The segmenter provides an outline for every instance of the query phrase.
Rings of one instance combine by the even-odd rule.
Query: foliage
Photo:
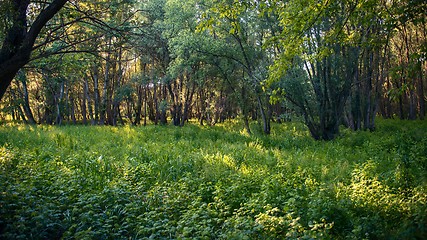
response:
[[[427,167],[427,148],[426,121],[408,122],[396,120],[381,120],[375,133],[343,131],[336,140],[328,142],[313,141],[305,125],[294,123],[275,125],[270,136],[261,135],[261,130],[250,136],[242,133],[236,123],[228,122],[211,127],[202,127],[191,124],[181,128],[166,126],[129,127],[35,126],[4,124],[0,127],[0,238],[5,239],[149,239],[298,239],[421,239],[426,237]]]
[[[200,124],[214,125],[227,119],[241,118],[250,134],[249,119],[260,121],[265,135],[271,132],[270,122],[286,120],[296,117],[304,120],[312,136],[319,140],[330,140],[338,136],[341,123],[354,130],[375,130],[375,117],[378,113],[387,118],[397,115],[402,119],[423,119],[425,115],[426,69],[426,5],[423,1],[377,0],[286,0],[191,0],[187,1],[169,0],[136,0],[26,1],[3,0],[0,9],[1,74],[0,95],[6,94],[1,103],[0,118],[33,123],[61,124],[68,122],[101,125],[145,124],[149,121],[166,124],[170,118],[175,125],[182,126],[191,118],[198,118]],[[46,10],[55,5],[55,10],[46,15]],[[36,25],[37,19],[51,20]],[[21,41],[32,46],[21,46]],[[31,41],[23,40],[31,36]]]

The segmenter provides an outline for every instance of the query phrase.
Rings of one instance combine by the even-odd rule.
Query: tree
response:
[[[220,39],[224,45],[228,47],[227,51],[213,53],[218,57],[225,58],[235,62],[239,67],[242,73],[240,77],[241,81],[241,108],[246,128],[250,133],[248,122],[248,104],[246,100],[249,93],[254,95],[258,112],[261,116],[263,127],[263,131],[266,135],[270,133],[271,109],[269,102],[269,94],[261,84],[266,78],[269,61],[267,53],[263,48],[266,40],[265,36],[266,32],[258,17],[258,12],[251,1],[217,1],[204,15],[204,21],[201,22],[199,28],[210,33],[214,37],[216,41]]]
[[[410,119],[425,117],[426,65],[426,16],[427,4],[422,1],[378,0],[289,0],[285,1],[273,0],[192,0],[188,1],[166,0],[136,1],[132,0],[66,1],[59,7],[60,1],[20,1],[4,0],[0,7],[0,39],[2,43],[0,53],[0,87],[4,93],[12,78],[16,79],[8,90],[2,104],[15,118],[30,122],[45,122],[56,125],[64,121],[115,125],[129,123],[146,125],[148,120],[165,124],[170,116],[175,125],[182,126],[187,119],[197,117],[200,123],[214,124],[225,119],[240,116],[248,133],[250,119],[258,120],[267,135],[274,115],[279,116],[285,105],[290,113],[302,116],[312,136],[317,139],[330,140],[337,137],[341,123],[354,130],[375,130],[375,118],[378,111],[385,117],[397,116]],[[270,103],[278,98],[275,107]]]
[[[344,2],[332,1],[325,3],[307,0],[308,1],[290,1],[276,11],[283,11],[284,15],[277,12],[283,30],[278,37],[278,47],[283,49],[270,70],[270,82],[281,82],[277,86],[287,101],[291,102],[302,116],[313,138],[317,139],[332,140],[339,131],[339,126],[351,85],[355,75],[353,63],[356,49],[350,45],[334,39],[346,39],[346,33],[340,30],[346,23],[347,16],[351,13],[352,6]]]
[[[30,2],[29,0],[9,0],[4,3],[10,6],[8,10],[11,11],[10,17],[7,19],[11,22],[5,28],[6,35],[4,37],[0,52],[0,100],[1,100],[11,82],[19,70],[21,68],[30,61],[30,56],[37,38],[42,29],[47,23],[65,4],[68,0],[54,0],[41,9],[34,21],[28,26],[29,22],[28,21],[27,13]]]
[[[389,49],[386,68],[389,73],[386,80],[386,88],[381,107],[382,114],[386,117],[392,117],[394,113],[402,119],[416,119],[418,117],[423,119],[425,115],[425,100],[426,74],[427,38],[426,34],[427,30],[427,18],[425,14],[427,10],[427,3],[420,1],[410,1],[404,2],[398,1],[394,1],[392,7],[389,8],[387,22],[390,27],[394,30],[392,35],[389,38]]]
[[[207,66],[204,64],[205,56],[198,51],[202,45],[206,43],[206,35],[196,31],[197,23],[196,19],[200,16],[202,11],[201,7],[197,1],[188,1],[184,2],[180,1],[171,0],[166,2],[165,9],[165,18],[164,23],[166,27],[164,35],[168,40],[168,44],[171,54],[171,61],[168,68],[168,76],[169,80],[168,87],[172,102],[172,107],[171,111],[174,125],[183,126],[188,119],[192,105],[193,99],[196,94],[196,89],[202,86],[203,82],[206,78],[204,68]]]
[[[374,121],[382,87],[384,83],[386,55],[388,51],[388,39],[394,28],[390,28],[387,21],[388,1],[367,0],[363,1],[327,1],[308,0],[304,1],[290,1],[285,4],[280,4],[275,1],[265,1],[268,11],[275,11],[284,30],[272,41],[283,50],[270,70],[270,83],[279,81],[278,87],[284,90],[284,97],[293,104],[303,116],[312,136],[316,139],[331,140],[339,133],[339,126],[343,121],[346,108],[350,107],[346,115],[347,125],[360,130],[362,121],[365,129],[375,130]],[[305,91],[295,90],[296,85]],[[278,4],[279,8],[270,8]],[[347,103],[349,97],[351,101]]]

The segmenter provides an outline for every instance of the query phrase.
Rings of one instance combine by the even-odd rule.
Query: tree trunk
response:
[[[135,114],[135,118],[134,125],[140,125],[141,119],[142,110],[143,100],[143,87],[142,85],[138,85],[137,88],[137,100]]]
[[[22,119],[25,124],[29,123],[28,122],[24,113],[24,112],[21,107],[18,103],[19,102],[17,97],[15,93],[15,90],[11,90],[9,91],[11,96],[11,101],[14,106],[13,111],[12,109],[12,114],[13,120],[17,120]],[[17,113],[16,114],[13,112],[17,111]]]
[[[92,110],[90,100],[89,91],[88,80],[86,76],[84,77],[83,88],[83,95],[82,106],[82,110],[83,124],[86,125],[87,125],[87,110],[89,110],[89,118],[92,119]]]
[[[92,125],[99,124],[100,122],[100,104],[101,106],[100,100],[99,81],[98,70],[96,66],[94,66],[93,69],[92,77],[94,84],[94,119],[93,117]]]
[[[242,96],[241,103],[242,112],[244,123],[244,127],[247,133],[250,134],[251,134],[251,132],[249,122],[248,111],[248,107],[246,103],[247,96],[246,89],[245,85],[243,85],[241,91],[241,98]]]
[[[359,73],[359,69],[357,69],[356,74],[356,96],[354,109],[355,117],[355,129],[353,130],[360,130],[361,128],[362,117],[361,110],[361,92],[362,86],[360,80]]]
[[[0,52],[0,100],[2,99],[12,81],[19,70],[22,67],[29,62],[31,53],[35,42],[41,30],[52,17],[63,7],[67,0],[54,0],[45,8],[41,11],[30,27],[27,26],[27,9],[30,3],[29,0],[16,0],[12,2],[12,11],[16,13],[12,20],[10,28],[6,30],[6,34]]]
[[[143,125],[146,126],[147,124],[147,106],[148,108],[147,103],[148,98],[147,95],[147,84],[144,88],[144,118]]]
[[[370,121],[371,117],[370,117],[372,105],[372,89],[373,69],[373,53],[372,51],[368,51],[366,58],[366,66],[367,78],[366,80],[364,92],[365,102],[363,109],[363,116],[364,116],[363,120],[364,126],[364,130],[366,130],[370,129]]]
[[[151,56],[151,80],[153,87],[153,109],[154,119],[154,124],[156,125],[158,124],[159,116],[158,108],[157,89],[157,82],[156,77],[154,71],[155,61],[154,56]]]
[[[109,72],[108,67],[109,69],[109,64],[108,62],[109,60],[107,56],[106,67],[105,65],[106,70],[105,70],[103,90],[102,101],[100,111],[100,118],[99,123],[100,125],[104,125],[106,123],[107,113],[109,93],[108,91],[109,81]]]
[[[261,98],[259,93],[257,93],[257,99],[258,105],[262,119],[263,125],[263,130],[264,134],[270,135],[270,120],[267,115],[264,109]]]
[[[178,92],[177,94],[174,90],[178,87],[176,85],[173,89],[172,87],[172,83],[168,83],[167,87],[170,95],[171,96],[172,104],[170,111],[172,116],[172,122],[174,126],[179,126],[180,124],[180,120],[181,108],[179,104],[178,97],[179,99]],[[177,83],[174,84],[177,85]]]
[[[29,95],[28,91],[26,74],[23,70],[21,75],[20,73],[20,82],[22,83],[23,87],[23,107],[26,118],[27,116],[28,122],[28,123],[32,124],[36,124],[36,122],[34,116],[30,107]]]
[[[181,120],[180,126],[184,126],[185,121],[189,120],[188,119],[189,109],[190,108],[194,93],[195,91],[196,85],[193,81],[192,85],[191,90],[187,88],[186,92],[186,96],[185,96],[183,112]]]
[[[159,117],[158,104],[157,87],[157,83],[154,83],[153,81],[153,98],[154,110],[153,108],[154,112],[154,122],[156,126],[158,123]]]
[[[421,120],[425,120],[424,119],[426,113],[425,108],[425,99],[424,88],[423,71],[421,65],[422,67],[422,63],[418,63],[420,64],[419,71],[420,71],[419,82],[418,90],[419,108],[419,116]]]
[[[162,100],[160,116],[160,120],[161,124],[166,125],[167,123],[167,117],[166,113],[167,109],[167,88],[166,86],[162,86]]]
[[[204,90],[203,88],[200,88],[198,92],[199,98],[199,105],[200,103],[199,110],[199,123],[202,127],[204,125],[203,120],[204,122],[204,116],[206,109],[205,97]]]
[[[69,98],[70,111],[71,119],[74,125],[75,123],[76,125],[77,121],[75,113],[75,106],[74,99],[71,95]]]
[[[64,95],[64,82],[62,82],[60,86],[60,91],[58,96],[55,96],[56,108],[56,113],[55,124],[57,125],[61,125],[62,123],[62,111],[61,107]]]

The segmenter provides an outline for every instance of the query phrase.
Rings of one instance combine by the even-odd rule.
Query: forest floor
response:
[[[376,132],[353,132],[343,128],[338,138],[331,142],[313,141],[303,123],[273,124],[271,137],[262,135],[258,125],[253,122],[254,135],[244,134],[241,124],[230,122],[210,127],[189,124],[181,128],[171,126],[121,127],[67,126],[32,126],[16,124],[4,124],[0,126],[0,239],[243,239],[293,239],[300,238],[337,239],[427,239],[427,121],[417,121],[379,120]]]

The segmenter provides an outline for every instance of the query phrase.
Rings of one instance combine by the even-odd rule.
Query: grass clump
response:
[[[170,126],[124,127],[48,126],[4,125],[0,127],[0,238],[5,239],[197,239],[284,239],[307,238],[330,239],[423,239],[427,233],[427,159],[427,122],[408,122],[393,120],[381,120],[375,133],[344,131],[338,139],[330,142],[320,142],[312,140],[304,126],[296,123],[275,124],[271,136],[243,134],[236,124],[228,123],[212,127],[188,126],[181,128]]]

